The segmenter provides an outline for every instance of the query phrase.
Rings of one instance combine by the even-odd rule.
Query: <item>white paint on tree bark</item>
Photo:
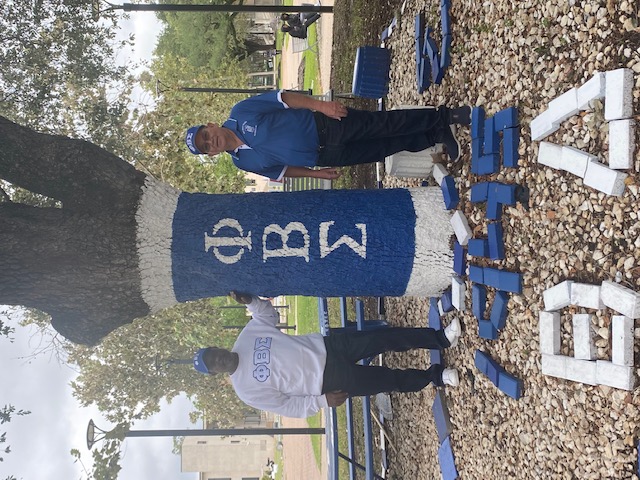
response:
[[[445,207],[440,188],[436,187],[419,188],[409,189],[410,191],[416,215],[415,240],[415,257],[411,274],[405,294],[409,296],[438,296],[449,286],[453,272],[453,252],[450,246],[451,238],[454,233],[450,223],[451,216]]]
[[[166,184],[159,182],[148,176],[142,189],[140,201],[136,214],[137,228],[137,243],[141,289],[143,299],[153,313],[177,303],[173,288],[171,250],[173,213],[176,209],[180,192]]]

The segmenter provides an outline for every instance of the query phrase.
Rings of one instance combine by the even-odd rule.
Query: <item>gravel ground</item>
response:
[[[640,32],[637,28],[639,1],[489,1],[453,0],[451,9],[453,34],[452,63],[441,86],[434,85],[422,96],[415,87],[414,16],[420,11],[427,13],[427,24],[435,28],[436,44],[440,41],[439,2],[408,1],[399,28],[389,40],[393,61],[388,108],[402,104],[483,106],[489,115],[514,104],[519,109],[521,125],[520,168],[484,178],[470,175],[470,140],[468,128],[459,135],[464,144],[462,161],[446,167],[457,177],[462,200],[460,205],[477,235],[487,234],[483,207],[468,202],[469,184],[489,178],[528,186],[531,190],[531,209],[506,208],[503,217],[507,259],[492,264],[524,274],[524,294],[510,297],[508,323],[496,342],[478,338],[477,323],[469,311],[459,316],[466,330],[459,345],[445,354],[447,363],[460,369],[461,387],[445,391],[453,424],[452,445],[461,479],[545,478],[588,479],[636,479],[640,391],[629,392],[601,386],[594,387],[541,375],[537,319],[545,289],[567,278],[596,284],[621,272],[623,284],[640,291],[640,221],[638,217],[640,148],[636,148],[635,164],[622,197],[609,197],[583,186],[579,178],[536,164],[538,142],[531,142],[529,126],[531,119],[544,110],[550,100],[572,87],[579,86],[596,72],[628,66],[635,71],[634,112],[639,112],[640,85]],[[398,454],[390,453],[392,479],[440,479],[437,457],[437,435],[431,412],[434,390],[428,389],[418,394],[393,396],[394,416],[390,429]],[[548,141],[575,146],[598,155],[606,164],[608,132],[601,103],[592,110],[570,118]],[[524,395],[518,402],[504,395],[474,368],[473,354],[477,348],[485,350],[511,373],[524,380]],[[426,324],[428,299],[387,299],[387,311],[392,323],[403,325]],[[597,311],[598,358],[610,359],[608,333],[611,311]],[[423,353],[388,355],[388,364],[405,367],[428,364]],[[572,355],[570,309],[562,316],[563,354]],[[386,178],[385,187],[417,185],[417,181]],[[470,305],[470,285],[467,281],[467,305]],[[636,345],[636,365],[640,365],[638,349]]]

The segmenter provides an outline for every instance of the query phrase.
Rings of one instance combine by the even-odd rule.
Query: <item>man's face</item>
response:
[[[212,123],[208,123],[208,124],[199,129],[195,137],[195,144],[197,149],[208,155],[213,156],[227,150],[231,149],[228,143],[228,139],[223,128],[216,124]]]
[[[237,365],[236,355],[228,350],[215,347],[210,347],[205,353],[203,357],[204,362],[211,374],[220,373],[230,373],[234,371]]]

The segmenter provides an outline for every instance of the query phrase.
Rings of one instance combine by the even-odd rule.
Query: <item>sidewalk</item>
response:
[[[283,472],[283,480],[324,480],[327,478],[326,459],[326,450],[324,447],[324,438],[322,442],[322,470],[318,469],[312,448],[310,436],[304,435],[282,435],[284,465]],[[282,417],[282,427],[287,428],[309,428],[306,419],[288,418]]]
[[[331,59],[333,32],[333,13],[322,13],[320,19],[316,22],[318,34],[318,43],[316,47],[319,54],[319,63],[321,82],[320,91],[324,93],[330,88],[331,64]],[[281,67],[280,75],[282,89],[296,89],[301,86],[298,83],[298,70],[303,57],[302,52],[294,53],[291,49],[292,41],[288,41],[282,48]],[[322,6],[333,6],[335,0],[322,0]],[[294,4],[298,5],[304,3],[309,3],[309,0],[294,0]]]

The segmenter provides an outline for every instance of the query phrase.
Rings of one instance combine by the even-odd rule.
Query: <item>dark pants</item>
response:
[[[446,107],[437,109],[411,109],[376,112],[348,109],[348,115],[340,120],[334,120],[318,112],[314,113],[320,141],[319,157],[316,165],[323,166],[344,166],[383,161],[388,156],[401,151],[419,152],[433,146],[442,140],[444,129],[449,127],[446,118]]]
[[[426,328],[381,328],[374,330],[332,334],[324,338],[327,354],[326,366],[324,371],[322,393],[337,391],[347,392],[351,396],[365,396],[385,392],[414,392],[420,390],[432,382],[438,386],[442,385],[441,375],[444,368],[440,365],[433,365],[428,370],[411,369],[401,370],[378,366],[367,366],[355,364],[358,360],[389,351],[399,352],[417,348],[428,349],[446,349],[450,344],[443,331]]]

